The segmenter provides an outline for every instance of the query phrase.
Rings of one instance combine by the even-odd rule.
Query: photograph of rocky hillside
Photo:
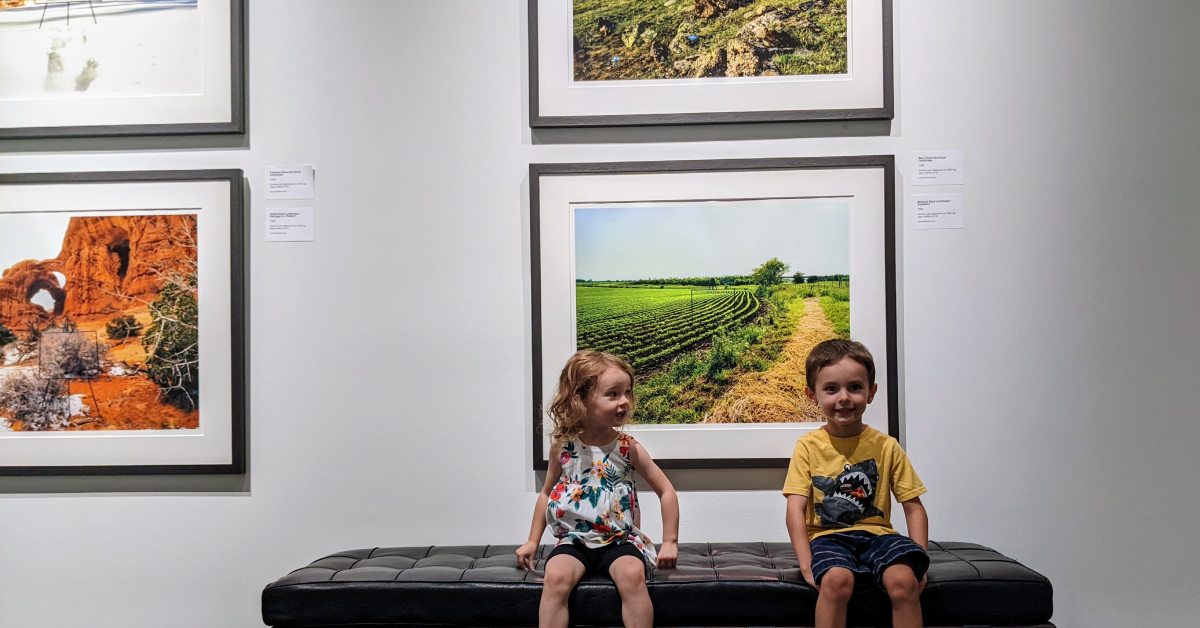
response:
[[[847,70],[847,0],[576,0],[573,4],[574,80],[591,81],[846,74]]]

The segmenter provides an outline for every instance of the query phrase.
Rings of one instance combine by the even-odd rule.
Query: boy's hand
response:
[[[800,570],[805,581],[808,584],[815,589],[819,591],[819,587],[814,578],[811,567],[811,563],[800,565]]]
[[[656,564],[657,568],[672,568],[676,566],[678,554],[678,547],[677,542],[671,541],[664,541],[659,547]]]
[[[517,567],[528,571],[532,571],[535,565],[533,557],[537,550],[538,544],[533,541],[527,541],[516,550]]]

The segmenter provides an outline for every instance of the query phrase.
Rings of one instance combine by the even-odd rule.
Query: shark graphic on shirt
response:
[[[875,460],[867,460],[853,465],[846,464],[843,471],[835,478],[818,476],[813,478],[813,485],[824,494],[824,499],[815,504],[815,510],[823,526],[833,528],[842,528],[852,526],[864,518],[883,516],[883,512],[874,506],[874,501],[878,484],[878,469]]]

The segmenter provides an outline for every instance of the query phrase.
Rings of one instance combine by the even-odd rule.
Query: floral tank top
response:
[[[634,478],[634,469],[629,457],[634,441],[629,435],[621,434],[609,444],[598,446],[584,445],[577,436],[566,442],[558,453],[563,472],[550,494],[547,509],[547,520],[558,544],[577,543],[593,549],[613,543],[627,542],[634,545],[652,566],[657,558],[653,542],[638,527],[639,517]]]

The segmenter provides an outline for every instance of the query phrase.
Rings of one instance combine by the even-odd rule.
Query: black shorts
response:
[[[609,570],[612,564],[619,558],[623,556],[631,556],[637,558],[645,564],[645,559],[642,553],[631,543],[615,543],[597,548],[589,548],[585,546],[571,543],[565,543],[555,547],[547,557],[547,563],[556,555],[568,555],[574,558],[584,565],[586,574],[598,574],[609,576]]]

